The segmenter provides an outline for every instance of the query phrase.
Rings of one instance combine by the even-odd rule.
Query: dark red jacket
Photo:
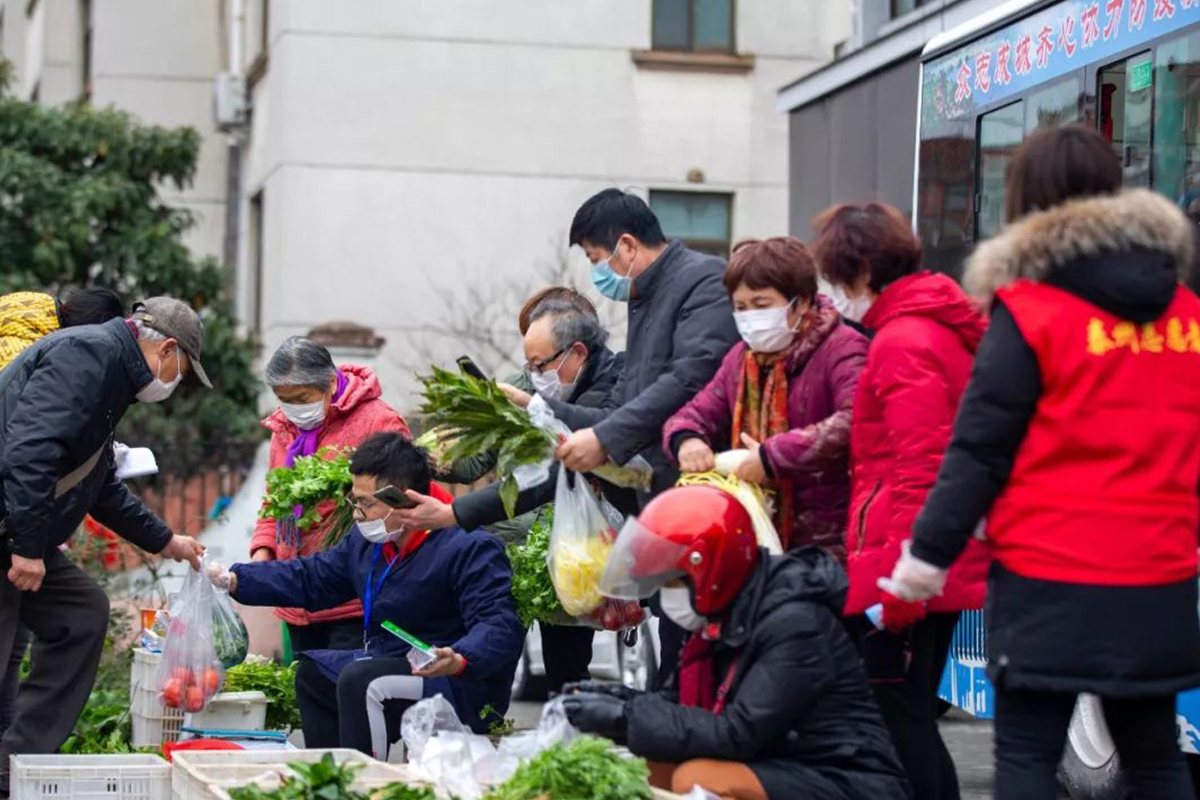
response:
[[[932,487],[951,436],[955,415],[970,374],[973,356],[987,325],[956,282],[944,275],[923,272],[903,278],[885,288],[866,315],[862,323],[876,331],[856,393],[851,441],[851,503],[847,542],[850,589],[845,613],[859,614],[882,599],[876,580],[891,574],[903,542],[911,537],[913,523]],[[985,575],[990,558],[982,542],[972,542],[963,558],[952,569],[943,595],[930,601],[930,611],[950,611],[981,607],[985,592]]]
[[[861,334],[842,322],[828,299],[818,296],[818,313],[787,361],[789,431],[767,438],[761,445],[772,474],[793,481],[795,519],[792,547],[814,544],[828,548],[840,561],[845,562],[844,538],[849,496],[849,450],[852,406],[856,387],[866,359],[867,341]],[[666,423],[663,433],[664,448],[673,462],[684,433],[704,439],[716,453],[745,446],[731,441],[731,429],[738,384],[747,346],[741,341],[730,350],[712,381]]]

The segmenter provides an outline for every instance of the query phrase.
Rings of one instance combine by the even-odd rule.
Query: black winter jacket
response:
[[[689,250],[677,241],[671,243],[650,268],[634,281],[634,296],[629,304],[626,360],[620,377],[602,408],[588,408],[559,401],[549,402],[556,415],[574,430],[591,427],[611,458],[620,465],[640,453],[655,467],[653,494],[674,485],[679,473],[667,460],[660,443],[664,423],[711,380],[726,353],[739,338],[733,319],[731,306],[722,279],[726,263],[719,258]]]
[[[868,800],[898,800],[909,797],[906,780],[857,654],[840,620],[848,583],[844,572],[828,551],[808,546],[776,557],[766,555],[732,606],[714,651],[715,683],[720,684],[733,664],[736,671],[722,714],[677,704],[672,686],[663,693],[639,695],[626,704],[628,746],[635,754],[654,760],[676,763],[697,757],[747,762],[773,800],[804,797],[814,781],[806,776],[813,771],[844,789],[844,797]]]
[[[166,546],[173,534],[116,476],[111,444],[113,431],[140,389],[154,379],[126,321],[117,318],[102,325],[79,326],[52,333],[29,348],[0,373],[0,517],[5,531],[0,541],[9,553],[37,559],[69,539],[87,514],[147,552],[157,553]],[[81,482],[61,497],[55,498],[57,482],[87,462],[99,450],[101,460]]]
[[[601,407],[617,382],[624,363],[624,353],[615,354],[605,346],[588,359],[567,402],[583,408]],[[499,484],[492,484],[455,499],[453,505],[456,521],[464,530],[474,530],[508,519],[499,495]],[[520,492],[515,512],[520,515],[553,502],[557,484],[558,462],[554,462],[548,481]],[[600,482],[605,497],[624,514],[637,511],[636,496],[632,490],[624,489]]]
[[[1138,696],[1168,694],[1200,684],[1200,622],[1197,618],[1197,580],[1151,587],[1091,586],[1025,578],[993,563],[989,587],[989,675],[1003,688],[1092,693],[1108,696]],[[1076,201],[1031,216],[979,248],[968,265],[964,283],[972,294],[990,298],[996,289],[1023,276],[1048,283],[1122,318],[1144,325],[1161,317],[1193,262],[1194,226],[1165,199],[1142,189],[1110,197]],[[989,329],[981,343],[938,480],[913,528],[912,555],[942,568],[952,564],[1007,483],[1041,393],[1041,375],[1037,359],[1003,302],[995,301]]]

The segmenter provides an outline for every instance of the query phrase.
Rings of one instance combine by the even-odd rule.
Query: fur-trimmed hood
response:
[[[1195,225],[1165,197],[1145,189],[1132,189],[1108,196],[1096,196],[1072,200],[1050,209],[1033,213],[1008,227],[996,237],[981,244],[967,262],[963,283],[966,290],[973,297],[990,300],[996,290],[1022,278],[1042,281],[1053,270],[1076,260],[1129,251],[1158,251],[1173,259],[1177,276],[1182,282],[1190,272],[1195,254]]]

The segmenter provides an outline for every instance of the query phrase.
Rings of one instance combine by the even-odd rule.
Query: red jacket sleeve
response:
[[[663,447],[668,459],[672,464],[677,460],[672,448],[673,440],[680,434],[687,433],[703,439],[717,453],[729,448],[734,400],[733,395],[736,391],[745,346],[739,342],[729,351],[714,376],[707,385],[665,423],[663,430]]]
[[[845,470],[849,451],[852,407],[860,376],[866,363],[867,342],[862,336],[848,337],[837,354],[830,358],[824,373],[818,377],[831,397],[835,413],[812,424],[770,437],[761,443],[763,452],[772,472],[778,477],[785,478],[834,470]],[[811,362],[805,369],[813,369]]]
[[[882,404],[884,426],[891,440],[895,459],[892,469],[891,519],[887,531],[887,546],[898,553],[900,543],[910,538],[915,520],[936,480],[936,476],[951,436],[958,398],[952,395],[942,361],[933,348],[921,342],[913,343],[913,335],[897,330],[896,335],[877,338],[872,358],[878,365],[875,390]]]

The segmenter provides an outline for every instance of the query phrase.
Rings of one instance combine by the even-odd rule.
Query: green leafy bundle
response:
[[[513,572],[512,591],[520,618],[525,626],[529,628],[536,620],[552,624],[564,624],[571,619],[562,607],[552,582],[547,562],[547,557],[553,523],[553,505],[544,508],[539,514],[525,540],[508,546],[507,553]]]
[[[96,690],[90,694],[88,702],[76,723],[74,729],[59,751],[65,754],[126,754],[134,752],[131,746],[130,699],[127,691],[111,690]]]
[[[534,425],[526,412],[513,404],[494,381],[487,381],[433,367],[431,375],[422,377],[425,401],[421,410],[452,444],[441,457],[445,464],[495,450],[498,455],[496,468],[501,480],[500,495],[509,518],[513,517],[519,489],[513,473],[516,468],[546,460],[555,441],[552,436]]]
[[[316,763],[291,762],[287,765],[296,775],[283,777],[281,787],[267,791],[253,785],[229,790],[232,800],[437,800],[434,791],[427,787],[416,787],[397,783],[366,793],[351,789],[354,778],[364,765],[356,762],[345,762],[339,765],[331,753],[327,753]]]
[[[226,673],[225,692],[261,691],[266,695],[268,702],[266,728],[274,730],[300,728],[301,720],[295,694],[295,676],[297,663],[284,667],[269,661],[255,661],[246,662],[228,669]]]
[[[339,542],[353,524],[353,508],[348,495],[353,483],[349,468],[349,451],[326,447],[309,456],[296,457],[293,467],[279,467],[268,472],[266,479],[267,490],[260,515],[264,518],[274,519],[283,524],[294,524],[301,529],[308,529],[322,520],[316,506],[325,501],[335,501],[337,505],[329,520],[329,529],[323,541],[323,548],[328,549]],[[303,506],[303,514],[298,518],[294,517],[294,506]]]
[[[566,745],[558,744],[546,749],[532,759],[523,763],[509,780],[486,795],[484,800],[539,800],[543,798],[570,798],[574,800],[651,800],[652,794],[648,781],[649,771],[644,759],[623,757],[616,752],[609,741],[593,737],[581,737]]]

